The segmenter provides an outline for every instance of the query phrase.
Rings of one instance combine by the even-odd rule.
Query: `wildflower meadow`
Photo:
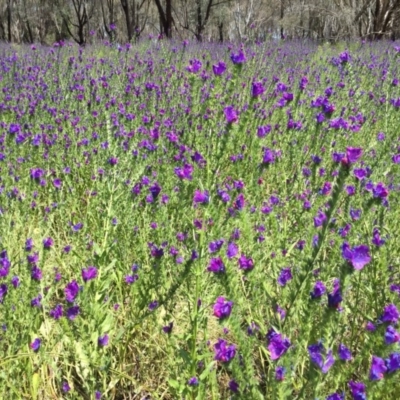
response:
[[[100,44],[84,47],[62,42],[49,46],[0,45],[0,399],[327,399],[396,399],[400,391],[400,202],[400,46],[393,42],[356,42],[332,45],[298,41],[278,41],[240,45],[143,40],[133,45]]]

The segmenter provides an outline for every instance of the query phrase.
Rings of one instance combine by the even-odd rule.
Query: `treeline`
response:
[[[49,43],[62,40],[73,40],[82,45],[100,40],[116,41],[120,43],[136,41],[140,36],[151,35],[179,39],[191,39],[202,41],[264,40],[270,38],[307,38],[334,41],[358,37],[368,40],[400,38],[400,0],[207,0],[0,0],[0,40],[19,43]]]

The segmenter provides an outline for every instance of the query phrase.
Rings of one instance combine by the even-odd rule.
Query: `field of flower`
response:
[[[400,128],[400,47],[393,43],[356,43],[332,46],[297,42],[258,43],[248,47],[147,41],[131,46],[100,45],[84,48],[61,42],[49,47],[0,45],[0,399],[344,399],[395,399],[400,390],[400,312]]]

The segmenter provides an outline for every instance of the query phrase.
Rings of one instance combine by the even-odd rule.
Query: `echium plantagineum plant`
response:
[[[0,44],[0,347],[1,351],[0,398],[9,398],[10,393],[23,393],[30,398],[143,398],[330,399],[394,399],[399,391],[400,344],[400,256],[396,238],[399,234],[400,140],[399,133],[399,46],[388,43],[350,43],[347,47],[295,42],[236,44],[169,42],[152,37],[127,46],[101,43],[83,48],[62,40],[51,46],[16,47]]]

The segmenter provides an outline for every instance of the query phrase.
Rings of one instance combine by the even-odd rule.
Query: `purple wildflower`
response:
[[[238,121],[238,116],[237,112],[234,108],[233,106],[228,106],[224,108],[224,113],[227,123],[230,124],[234,123]]]
[[[398,310],[396,306],[393,304],[388,304],[384,309],[384,311],[380,319],[383,322],[392,323],[396,324],[398,320],[400,315]]]
[[[276,360],[280,358],[281,356],[285,354],[291,345],[291,344],[288,338],[283,338],[281,334],[276,333],[269,336],[270,338],[268,346],[268,349],[270,353],[270,356],[272,360]]]
[[[63,313],[63,306],[60,304],[59,304],[54,307],[54,309],[49,310],[49,315],[56,320],[60,319],[62,317]]]
[[[97,268],[93,266],[88,266],[90,267],[84,268],[82,270],[82,279],[85,281],[83,282],[88,282],[88,281],[96,278],[97,276]]]
[[[30,342],[30,346],[33,351],[36,352],[40,349],[41,343],[41,339],[39,338],[35,338],[31,344]]]
[[[344,361],[347,361],[352,359],[352,355],[350,349],[345,346],[344,344],[340,343],[338,349],[338,354],[340,359]]]
[[[73,302],[75,299],[79,291],[79,286],[76,280],[74,280],[67,284],[67,285],[64,290],[67,302]]]
[[[98,343],[99,347],[103,347],[108,345],[109,341],[109,337],[108,334],[104,334],[103,336],[99,336],[98,341]]]
[[[254,267],[254,263],[251,257],[247,258],[244,254],[241,254],[241,257],[238,259],[239,269],[242,269],[246,271],[252,270]]]
[[[233,305],[233,301],[228,301],[223,297],[218,297],[216,303],[214,304],[213,311],[214,316],[215,316],[220,319],[226,318],[230,316],[232,309]]]
[[[207,204],[209,201],[209,194],[208,190],[206,190],[203,192],[199,191],[201,190],[196,190],[193,198],[193,202],[197,204]]]
[[[229,259],[235,257],[238,253],[238,246],[233,242],[229,242],[228,245],[227,249],[226,254]]]
[[[385,343],[388,345],[399,342],[400,340],[400,334],[392,325],[388,325],[390,326],[387,326],[384,337],[385,339]]]
[[[319,367],[324,374],[327,373],[335,361],[335,358],[333,357],[332,350],[328,350],[328,353],[320,341],[319,343],[312,345],[308,346],[308,350],[310,357],[311,361]]]
[[[326,292],[326,288],[323,282],[321,281],[317,281],[315,284],[312,292],[310,292],[311,299],[315,299],[319,298]]]
[[[366,395],[366,391],[365,384],[361,382],[358,382],[350,381],[348,385],[349,385],[353,400],[365,400],[367,399]]]
[[[348,261],[356,270],[360,270],[371,261],[371,257],[369,253],[369,247],[365,245],[356,246],[351,249],[346,241],[342,246],[342,257]]]
[[[224,340],[223,339],[219,339],[217,343],[214,344],[214,351],[215,355],[214,359],[221,362],[225,363],[228,362],[234,358],[236,354],[236,347],[234,344],[230,345]]]
[[[372,358],[369,377],[370,380],[381,380],[384,376],[384,374],[387,370],[384,359],[381,358],[376,356],[372,356]]]
[[[286,283],[292,279],[291,267],[287,267],[282,269],[279,276],[277,280],[278,284],[284,287],[286,284]]]
[[[216,76],[219,76],[223,74],[226,70],[226,66],[225,62],[221,61],[220,61],[216,64],[215,64],[212,66],[213,72]]]
[[[213,258],[211,259],[207,268],[207,271],[217,273],[225,272],[225,266],[221,258],[219,257],[215,258]]]

